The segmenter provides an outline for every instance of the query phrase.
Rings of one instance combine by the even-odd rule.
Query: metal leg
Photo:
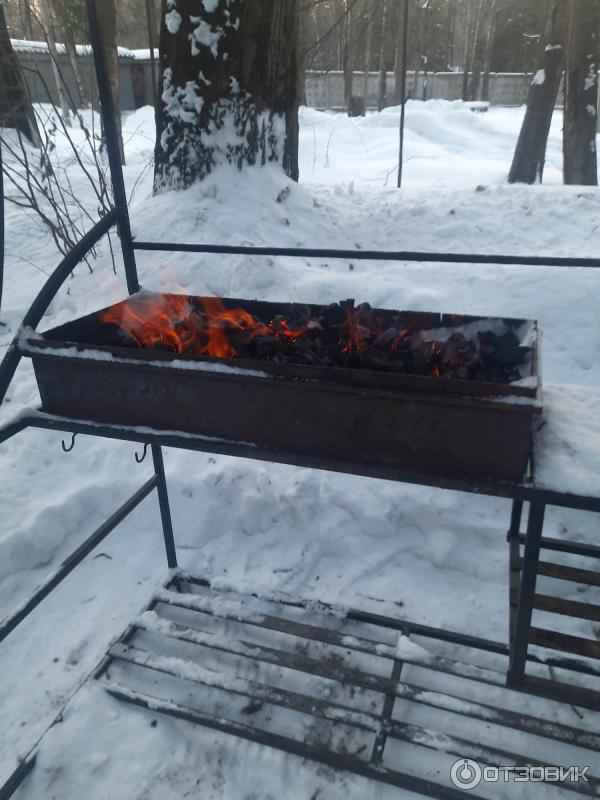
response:
[[[167,560],[169,568],[177,568],[177,563],[176,550],[175,546],[169,502],[167,490],[162,451],[161,447],[157,445],[152,445],[152,453],[155,472],[157,479],[157,489],[160,509]]]
[[[517,687],[525,673],[528,645],[537,575],[545,510],[545,504],[538,501],[533,501],[530,507],[520,585],[519,598],[514,634],[510,648],[509,670],[507,678],[507,685]]]
[[[139,290],[139,285],[129,217],[128,206],[120,154],[119,138],[115,118],[115,113],[120,113],[120,109],[115,109],[109,82],[106,58],[98,23],[97,4],[103,0],[87,0],[89,26],[100,104],[100,109],[105,137],[115,206],[119,215],[117,224],[121,245],[128,290],[131,295]]]
[[[520,529],[523,507],[523,500],[514,500],[512,506],[510,525],[507,535],[507,540],[509,544],[509,641],[512,647],[516,622],[516,618],[518,603],[520,579]]]

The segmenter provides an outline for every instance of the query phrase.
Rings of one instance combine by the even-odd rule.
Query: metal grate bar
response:
[[[600,546],[548,537],[542,537],[541,544],[542,549],[558,552],[564,552],[585,557],[596,558],[600,558]],[[525,534],[518,534],[518,540],[520,544],[525,544]]]
[[[109,654],[112,658],[196,684],[218,689],[306,714],[319,717],[336,723],[347,724],[358,729],[375,733],[380,729],[379,717],[367,712],[357,711],[349,707],[286,689],[276,688],[248,679],[243,679],[209,671],[194,662],[184,659],[163,656],[131,646],[116,643],[109,649]]]
[[[594,659],[600,659],[600,641],[588,639],[581,637],[565,634],[554,631],[532,627],[529,633],[529,643],[548,648],[575,654]]]
[[[442,733],[426,727],[398,722],[389,718],[381,725],[380,717],[364,712],[357,712],[347,707],[323,701],[314,697],[231,676],[225,677],[220,673],[211,672],[188,660],[162,656],[125,645],[114,645],[108,653],[116,659],[198,685],[219,689],[256,700],[325,719],[336,724],[344,724],[373,733],[377,732],[380,725],[386,736],[438,752],[459,757],[471,757],[489,766],[502,766],[508,763],[517,766],[550,766],[545,762],[523,757],[510,751],[478,744],[470,740]],[[586,784],[562,783],[563,787],[578,793],[596,795],[599,785],[597,780],[590,778]]]
[[[459,791],[428,780],[378,766],[347,756],[277,734],[270,733],[244,724],[196,711],[142,692],[125,688],[113,683],[106,683],[106,689],[111,695],[130,703],[211,729],[230,734],[292,754],[319,762],[339,770],[353,773],[437,800],[485,800],[481,796]]]
[[[561,682],[535,676],[525,675],[519,685],[519,690],[549,699],[600,712],[600,692],[575,686]]]
[[[156,488],[158,476],[154,475],[100,526],[74,551],[63,561],[59,568],[49,575],[44,581],[26,601],[0,622],[0,642],[14,630],[42,601],[49,594],[63,581],[84,558],[120,524],[134,508]]]
[[[209,603],[193,604],[194,595],[181,595],[166,591],[157,593],[155,600],[165,604],[240,622],[325,643],[384,658],[395,658],[395,649],[388,645],[374,642],[363,637],[349,636],[304,623],[300,623],[268,615],[236,614],[227,615],[209,610]],[[420,658],[416,656],[405,655],[402,660],[415,666],[420,666],[497,686],[505,686],[505,675],[500,671],[435,656]],[[190,606],[187,598],[193,598]]]
[[[447,693],[426,689],[420,686],[404,682],[397,682],[394,677],[386,678],[339,667],[335,669],[328,668],[322,661],[300,654],[281,651],[232,639],[217,641],[213,634],[207,634],[191,626],[168,622],[168,629],[161,620],[160,630],[154,630],[152,625],[145,626],[143,619],[135,622],[138,629],[181,641],[198,645],[304,672],[328,679],[383,693],[397,698],[464,716],[568,744],[600,752],[600,736],[571,727],[532,716],[521,714]],[[427,664],[419,665],[427,668]]]
[[[9,800],[14,794],[35,765],[37,756],[33,755],[22,760],[4,784],[0,788],[0,800]]]
[[[544,576],[572,582],[587,584],[587,585],[600,587],[600,573],[594,571],[577,568],[550,562],[540,562],[538,566],[538,574]]]
[[[573,601],[551,596],[537,594],[534,597],[534,608],[544,611],[577,618],[595,621],[600,621],[600,606],[577,601]]]

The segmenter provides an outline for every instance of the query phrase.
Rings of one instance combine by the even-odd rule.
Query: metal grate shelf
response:
[[[453,787],[440,765],[460,758],[472,758],[482,765],[499,766],[549,765],[545,757],[549,745],[557,765],[565,748],[581,755],[581,764],[593,764],[600,750],[597,720],[593,713],[595,727],[584,731],[561,720],[573,717],[568,706],[545,700],[543,706],[547,718],[528,712],[527,699],[505,687],[506,656],[499,645],[489,642],[486,647],[450,644],[407,623],[389,625],[353,619],[354,612],[313,602],[301,603],[286,598],[245,595],[212,587],[208,582],[177,572],[108,652],[95,676],[111,695],[139,706],[255,742],[430,797],[439,798],[478,797]],[[589,796],[600,795],[600,782],[590,777],[589,783],[561,783],[561,789]],[[451,658],[439,649],[452,650]]]

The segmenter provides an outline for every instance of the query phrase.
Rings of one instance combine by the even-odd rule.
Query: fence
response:
[[[119,47],[120,107],[123,112],[153,103],[150,56],[149,50],[130,50]],[[22,66],[34,103],[47,101],[47,86],[54,101],[57,100],[50,56],[45,43],[13,40],[13,47]],[[409,97],[416,99],[435,99],[456,100],[462,97],[463,72],[416,73],[412,71],[407,74],[407,92]],[[305,87],[307,105],[320,109],[341,109],[345,107],[343,71],[307,71]],[[497,73],[490,76],[490,104],[504,106],[519,106],[525,102],[532,75],[521,73]],[[81,45],[78,49],[82,72],[91,96],[96,97],[93,65],[89,49]],[[70,61],[59,44],[59,67],[69,90],[76,99],[78,97]],[[367,108],[377,108],[378,72],[369,72],[367,82]],[[364,73],[356,70],[353,74],[353,94],[363,97]],[[395,91],[395,76],[390,71],[387,75],[387,96],[391,104]]]
[[[451,100],[460,100],[462,95],[463,72],[416,73],[410,70],[407,74],[407,94],[410,98],[422,100],[438,99]],[[344,76],[342,71],[309,71],[306,76],[306,97],[307,105],[320,109],[341,109],[345,107]],[[492,105],[509,106],[519,106],[525,103],[533,75],[522,73],[492,73],[490,77],[489,100]],[[378,104],[378,92],[379,72],[369,72],[367,82],[367,108],[376,108]],[[364,72],[356,70],[353,74],[353,95],[364,97]],[[386,89],[388,104],[392,104],[395,91],[395,74],[387,72]]]

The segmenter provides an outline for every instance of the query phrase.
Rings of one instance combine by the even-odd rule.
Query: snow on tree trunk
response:
[[[298,179],[298,3],[290,0],[163,0],[160,40],[160,66],[161,96],[156,116],[157,130],[154,190],[181,189],[203,179],[219,164],[230,163],[239,166],[277,162],[291,178]]]
[[[527,108],[517,144],[508,179],[510,183],[521,182],[531,184],[542,181],[547,142],[564,64],[564,13],[563,0],[555,0],[554,5],[551,9],[546,34],[541,68],[536,72],[530,87],[527,102]]]
[[[569,29],[567,51],[567,65],[565,75],[565,97],[563,145],[564,153],[564,180],[565,184],[590,185],[598,185],[596,144],[598,89],[598,41],[599,5],[597,0],[570,0],[569,9]]]
[[[3,4],[0,0],[0,127],[14,127],[30,140],[35,146],[39,146],[40,139],[35,118],[20,66],[12,47],[7,27]]]

